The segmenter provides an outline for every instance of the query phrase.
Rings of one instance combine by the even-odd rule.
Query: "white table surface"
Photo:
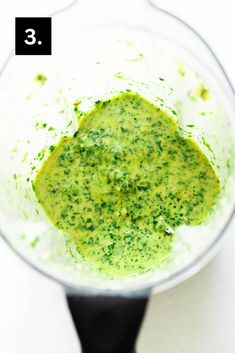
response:
[[[152,297],[149,306],[138,344],[138,353],[235,353],[235,348],[235,220],[230,230],[230,236],[220,252],[205,269],[189,280],[166,292]],[[73,326],[67,308],[62,288],[58,285],[40,275],[26,265],[13,254],[0,238],[0,353],[79,353],[79,346]],[[234,40],[235,28],[235,5],[233,0],[214,1],[210,0],[159,0],[158,3],[180,15],[190,23],[209,41],[221,60],[235,84],[235,44]],[[0,0],[0,66],[14,44],[14,16],[41,15],[36,11],[39,0]],[[50,5],[50,0],[41,0],[40,7]],[[57,1],[63,4],[64,0]]]

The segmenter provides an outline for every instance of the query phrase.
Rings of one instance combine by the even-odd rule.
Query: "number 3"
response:
[[[27,34],[28,39],[24,40],[24,41],[27,45],[31,45],[35,44],[36,40],[35,35],[35,30],[33,29],[26,29],[25,32],[27,33],[32,32],[29,34]],[[29,38],[30,40],[30,41],[28,40]]]

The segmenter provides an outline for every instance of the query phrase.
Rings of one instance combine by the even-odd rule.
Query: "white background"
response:
[[[235,222],[233,222],[229,238],[220,252],[205,269],[191,279],[176,287],[152,298],[148,310],[138,344],[138,353],[235,353]],[[38,274],[19,260],[0,238],[0,353],[79,353],[79,348],[77,338],[68,312],[62,288]],[[209,42],[223,63],[235,85],[235,5],[233,0],[214,1],[210,0],[158,0],[159,4],[181,16],[198,30]],[[0,0],[0,67],[14,44],[14,20],[16,16],[42,15],[52,11],[56,2],[56,7],[66,4],[67,0],[5,0]],[[98,5],[98,0],[90,0],[91,4]]]

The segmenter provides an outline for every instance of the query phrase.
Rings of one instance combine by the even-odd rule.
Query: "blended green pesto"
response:
[[[170,257],[174,229],[181,225],[199,225],[206,219],[216,202],[220,191],[220,182],[209,161],[193,139],[181,136],[178,125],[170,115],[137,94],[126,92],[107,101],[99,101],[93,109],[80,119],[79,128],[76,134],[72,137],[63,138],[44,163],[37,175],[33,186],[38,199],[52,223],[67,234],[73,241],[79,254],[97,269],[109,275],[125,276],[145,272],[159,266]]]

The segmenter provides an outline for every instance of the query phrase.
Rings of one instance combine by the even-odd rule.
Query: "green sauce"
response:
[[[126,92],[108,101],[99,101],[91,111],[81,118],[79,128],[74,137],[64,138],[52,151],[38,173],[34,182],[34,190],[39,201],[52,223],[67,234],[73,241],[79,254],[97,269],[109,275],[125,276],[145,272],[160,265],[170,257],[174,229],[181,225],[198,225],[206,219],[216,202],[220,191],[220,182],[209,161],[193,139],[181,137],[177,123],[171,116],[137,94]]]

